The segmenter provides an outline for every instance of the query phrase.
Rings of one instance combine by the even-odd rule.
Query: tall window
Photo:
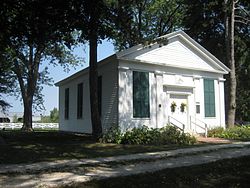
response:
[[[66,88],[65,91],[65,98],[64,113],[64,118],[67,119],[69,118],[69,88]]]
[[[133,117],[138,118],[146,118],[150,117],[150,112],[149,93],[149,73],[147,72],[140,72],[134,71],[133,74]]]
[[[82,118],[83,114],[83,83],[79,83],[81,84],[78,84],[77,91],[77,117],[78,119]]]
[[[102,76],[99,76],[98,79],[98,92],[97,90],[98,94],[98,108],[99,114],[101,117],[102,113],[102,109],[101,111],[102,107]]]
[[[204,96],[205,112],[205,117],[215,117],[215,95],[214,84],[214,80],[210,79],[204,79]]]

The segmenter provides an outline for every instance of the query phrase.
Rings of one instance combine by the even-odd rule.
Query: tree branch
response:
[[[235,18],[241,19],[245,21],[250,21],[250,19],[237,15],[235,15]]]
[[[234,9],[236,10],[241,10],[246,14],[249,16],[250,16],[249,10],[248,12],[244,7],[240,6],[239,6]]]
[[[22,62],[26,65],[28,65],[28,62],[25,56],[20,52],[19,51],[17,47],[12,45],[11,48],[12,49],[14,49],[16,56],[17,57],[19,57],[17,58],[21,60],[21,62]]]
[[[30,84],[29,87],[31,89],[30,92],[34,93],[36,89],[37,80],[39,75],[38,73],[39,69],[40,59],[41,61],[41,55],[44,48],[40,46],[38,46],[36,51],[35,54],[32,64],[32,68],[33,67],[30,73],[31,74],[30,76],[31,80],[30,78],[29,83]]]
[[[244,21],[235,19],[236,24],[237,23],[241,23],[245,25],[249,25],[248,24],[250,21],[248,20],[249,21]]]
[[[165,24],[163,25],[163,27],[162,27],[162,31],[164,31],[167,25],[169,24],[170,21],[171,21],[172,17],[174,16],[178,9],[181,7],[181,4],[178,5],[177,7],[175,8],[175,10],[170,14],[170,16],[168,17],[168,20],[165,22]],[[170,26],[167,31],[169,31]],[[172,25],[172,24],[171,25]],[[163,32],[162,33],[163,33]]]
[[[238,15],[235,15],[235,22],[240,23],[247,25],[250,21],[250,19],[248,18],[243,17]]]
[[[17,76],[21,91],[22,95],[22,97],[23,99],[26,95],[25,85],[22,77],[22,73],[17,61],[14,62],[14,68],[15,66],[14,71]]]

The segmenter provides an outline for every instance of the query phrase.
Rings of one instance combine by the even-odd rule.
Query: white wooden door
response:
[[[184,127],[187,128],[188,120],[188,104],[187,95],[171,94],[170,95],[170,107],[169,105],[170,116],[177,120],[186,126]],[[172,107],[175,106],[175,108]]]

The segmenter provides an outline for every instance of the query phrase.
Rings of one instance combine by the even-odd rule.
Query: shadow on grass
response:
[[[52,161],[62,159],[77,159],[88,158],[103,157],[119,155],[123,155],[143,152],[147,152],[169,150],[173,149],[180,148],[180,146],[172,145],[163,145],[159,146],[145,145],[129,145],[107,144],[96,142],[94,140],[90,135],[69,134],[55,131],[49,132],[32,132],[28,133],[19,131],[0,131],[0,135],[4,140],[6,144],[4,145],[0,145],[0,164],[6,164],[29,163],[43,161]],[[188,146],[181,146],[182,148]]]
[[[233,159],[228,159],[220,161],[202,165],[198,165],[187,167],[183,167],[171,169],[168,169],[152,173],[148,173],[137,175],[121,177],[112,178],[101,180],[95,180],[81,184],[66,185],[59,188],[99,188],[107,188],[105,187],[114,188],[118,187],[121,188],[128,188],[126,187],[135,188],[168,187],[212,187],[224,187],[228,188],[235,187],[249,187],[250,183],[250,156]]]

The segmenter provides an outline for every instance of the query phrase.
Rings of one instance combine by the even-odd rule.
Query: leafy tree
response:
[[[1,30],[3,32],[0,32],[0,110],[5,111],[6,109],[6,108],[10,107],[9,103],[7,101],[3,100],[2,96],[3,94],[7,94],[12,91],[12,90],[14,86],[14,80],[11,75],[12,75],[10,67],[11,67],[11,65],[7,63],[4,62],[5,56],[5,46],[7,42],[7,41],[4,36],[3,33],[8,32],[4,29],[7,27],[2,27]],[[3,17],[0,17],[0,24],[3,23]],[[0,10],[0,15],[1,13],[1,8]],[[1,26],[3,26],[2,24]]]
[[[50,116],[41,116],[41,121],[38,122],[42,123],[51,123],[51,121]]]
[[[12,74],[8,65],[3,63],[0,59],[0,62],[0,94],[0,110],[5,111],[6,111],[7,108],[11,106],[10,105],[7,101],[3,100],[2,95],[3,94],[8,94],[8,93],[13,91],[14,85],[14,80],[12,76],[11,76]]]
[[[50,121],[53,123],[58,123],[59,121],[59,112],[57,108],[52,108],[54,109],[50,111]]]
[[[235,10],[236,14],[235,21],[236,22],[235,29],[237,33],[236,32],[235,41],[235,58],[236,62],[237,86],[236,97],[237,95],[236,102],[237,103],[236,110],[236,119],[239,121],[250,121],[250,81],[249,83],[250,75],[249,73],[250,69],[250,48],[249,50],[250,42],[250,29],[249,25],[250,21],[250,2],[241,0],[236,4],[236,8]]]
[[[224,49],[223,47],[225,43],[224,38],[224,21],[223,4],[223,0],[214,0],[210,1],[204,0],[185,0],[184,2],[186,6],[186,14],[183,21],[183,27],[186,32],[194,39],[207,49],[213,54],[217,57],[224,62]]]
[[[71,6],[70,2],[66,1],[38,0],[25,1],[15,0],[11,1],[3,0],[0,4],[1,9],[0,16],[2,19],[0,24],[0,28],[6,28],[5,31],[0,31],[1,33],[2,39],[6,40],[4,47],[4,58],[2,62],[8,63],[10,65],[11,69],[14,74],[19,85],[19,90],[21,94],[24,108],[23,130],[32,130],[32,105],[36,102],[40,103],[43,102],[41,94],[42,84],[47,84],[51,81],[47,75],[47,68],[40,70],[40,66],[41,62],[48,60],[52,63],[64,64],[65,62],[73,64],[76,63],[76,58],[72,55],[70,50],[66,47],[73,43],[70,26],[73,21],[68,19]]]
[[[250,37],[249,35],[242,38],[236,37],[236,44],[238,44],[236,47],[236,57],[236,62],[238,62],[238,65],[236,70],[237,74],[237,94],[236,103],[237,101],[236,116],[238,121],[250,121],[250,81],[249,83],[250,77],[250,73],[249,75],[250,69],[250,63],[249,65],[250,59],[250,52],[249,48],[250,44]]]
[[[244,5],[244,1],[232,0],[224,0],[225,12],[225,35],[226,57],[226,61],[228,65],[231,70],[229,75],[228,94],[228,109],[227,114],[228,120],[227,118],[228,127],[233,127],[235,123],[236,105],[236,101],[237,79],[237,75],[236,68],[240,66],[238,61],[236,65],[235,58],[235,40],[236,36],[235,34],[235,30],[238,29],[239,35],[244,30],[244,26],[240,25],[236,28],[236,24],[239,23],[247,26],[248,30],[247,35],[245,36],[249,36],[249,27],[248,23],[250,23],[250,11],[249,13],[250,8],[249,3],[245,4]],[[241,49],[240,47],[239,50]]]
[[[128,1],[118,1],[118,7],[115,11],[117,16],[116,19],[115,26],[118,32],[114,33],[114,43],[117,49],[120,50],[131,47],[140,43],[144,43],[147,41],[151,41],[157,37],[164,35],[177,29],[181,28],[186,9],[184,3],[183,5],[183,0],[175,0],[171,1],[165,0],[132,0]]]

